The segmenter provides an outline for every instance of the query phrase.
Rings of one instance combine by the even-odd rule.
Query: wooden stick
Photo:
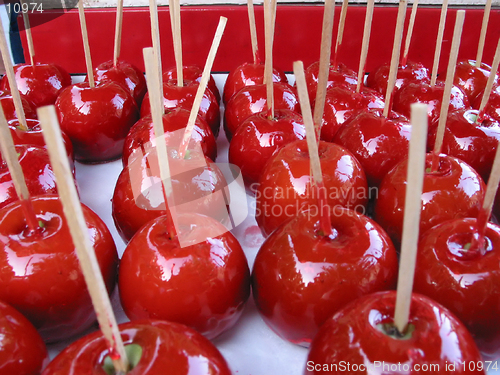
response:
[[[479,242],[482,243],[483,241],[489,219],[491,216],[496,194],[499,186],[500,180],[500,145],[497,145],[497,148],[491,172],[488,181],[486,189],[485,196],[480,214],[478,216],[478,221]]]
[[[444,91],[441,105],[440,114],[433,153],[438,155],[441,151],[446,124],[449,108],[452,86],[453,88],[453,81],[455,73],[456,65],[465,15],[465,10],[459,10],[457,12],[455,25],[451,48],[448,65]],[[436,171],[438,167],[437,163],[433,163],[432,170]]]
[[[491,72],[488,79],[480,105],[479,110],[478,122],[480,122],[491,93],[493,88],[494,83],[496,74],[495,74],[498,70],[500,59],[500,37],[499,39],[491,68]]]
[[[150,19],[151,23],[152,42],[155,56],[156,56],[158,60],[157,64],[158,68],[159,84],[163,89],[162,67],[161,55],[160,38],[159,30],[158,13],[156,0],[149,0]],[[172,12],[172,9],[169,10]]]
[[[258,44],[256,28],[255,16],[254,9],[253,0],[247,0],[247,7],[249,22],[250,33],[251,39],[253,59],[254,64],[260,64],[259,54],[258,49]]]
[[[413,32],[416,15],[417,10],[418,6],[418,0],[414,0],[411,13],[410,18],[407,34],[405,42],[405,47],[402,60],[401,61],[401,65],[404,66],[407,64],[408,59],[409,47],[410,45]]]
[[[172,0],[174,21],[173,27],[175,27],[174,40],[174,50],[176,63],[177,79],[177,84],[180,88],[184,85],[183,72],[183,59],[182,44],[181,27],[180,8],[180,4],[179,0]]]
[[[91,242],[80,202],[78,196],[63,142],[54,106],[46,106],[37,109],[43,132],[44,138],[48,148],[51,164],[55,174],[58,191],[66,219],[81,267],[94,307],[100,327],[109,347],[117,356],[116,360],[112,357],[114,366],[117,372],[123,374],[127,372],[129,365],[122,340],[98,262]]]
[[[90,87],[92,88],[95,87],[95,83],[92,65],[88,36],[86,22],[84,9],[83,4],[83,0],[79,0],[78,3],[80,23],[82,36],[83,40],[85,57],[87,72]]]
[[[122,33],[123,13],[123,0],[118,0],[117,5],[116,17],[115,32],[114,46],[113,63],[114,67],[116,67],[120,53]]]
[[[35,65],[34,58],[35,54],[33,41],[29,17],[29,12],[25,12],[23,11],[22,13],[25,29],[28,46],[28,49],[30,57],[30,62],[34,69]],[[20,3],[22,9],[24,4],[28,5],[25,0],[21,0]]]
[[[325,236],[329,236],[332,232],[332,228],[331,223],[329,207],[326,203],[326,197],[318,148],[317,134],[313,120],[303,65],[302,61],[295,61],[293,66],[302,114],[306,130],[306,138],[308,147],[313,183],[318,188],[318,198],[320,209],[320,223],[322,231]]]
[[[365,18],[364,30],[363,34],[362,47],[360,58],[360,62],[358,72],[358,76],[356,92],[359,93],[363,84],[366,67],[366,63],[370,38],[374,7],[374,0],[368,0],[367,4],[367,8]]]
[[[323,23],[320,54],[318,80],[314,112],[314,121],[317,140],[319,140],[325,103],[326,93],[329,73],[330,65],[330,60],[332,41],[332,33],[334,18],[335,4],[335,0],[325,0]]]
[[[437,37],[435,50],[432,70],[431,77],[431,88],[435,85],[437,79],[437,75],[438,71],[441,52],[444,32],[446,21],[447,12],[448,4],[448,0],[443,0],[441,11]]]
[[[183,158],[187,150],[195,124],[196,119],[203,96],[210,78],[211,71],[220,42],[227,22],[227,18],[221,16],[213,40],[205,65],[193,104],[188,121],[179,150],[180,157]]]
[[[385,104],[383,114],[384,117],[387,117],[390,111],[392,95],[394,88],[397,76],[400,51],[401,46],[403,29],[406,12],[407,4],[407,0],[400,0],[399,5],[396,28],[395,33],[393,47],[387,88],[385,98]]]
[[[266,85],[267,102],[268,114],[269,119],[274,119],[274,100],[273,85],[272,48],[273,40],[272,31],[273,27],[272,22],[273,17],[272,12],[272,0],[264,0],[264,9],[265,31],[265,66],[264,81]]]
[[[481,64],[483,54],[486,35],[489,18],[491,10],[492,0],[487,0],[485,6],[480,36],[478,44],[478,49],[476,58],[476,62],[475,66],[479,68]]]
[[[426,153],[427,127],[428,116],[427,115],[427,104],[418,103],[411,106],[411,115],[412,131],[409,149],[408,167],[402,239],[401,255],[394,320],[396,327],[400,333],[404,333],[408,322],[413,284],[417,249],[419,233],[421,206],[421,199],[424,176]]]
[[[333,62],[333,66],[336,71],[338,67],[338,52],[339,48],[342,43],[345,24],[346,15],[348,4],[348,0],[343,0],[340,16],[337,35],[334,54]]]
[[[7,164],[14,186],[17,195],[21,203],[27,224],[30,231],[35,231],[39,228],[39,224],[30,201],[30,196],[24,176],[23,171],[18,158],[11,132],[4,114],[3,108],[0,104],[0,148],[3,158]]]

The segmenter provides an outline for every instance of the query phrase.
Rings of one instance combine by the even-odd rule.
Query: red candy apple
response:
[[[183,235],[195,240],[191,245],[182,247],[177,235],[171,236],[167,231],[167,218],[162,216],[148,223],[137,232],[127,246],[120,263],[119,282],[120,299],[125,312],[131,320],[150,318],[172,321],[190,326],[210,339],[214,338],[232,327],[240,316],[250,293],[250,273],[245,255],[236,238],[218,222],[206,216],[195,214],[178,216],[177,232],[184,231]]]
[[[194,81],[184,81],[184,86],[178,86],[177,81],[172,79],[163,83],[163,100],[165,111],[168,112],[178,107],[191,111],[196,93],[199,86],[198,82]],[[218,136],[220,125],[220,112],[218,103],[214,95],[210,90],[206,90],[202,99],[198,115],[206,121],[212,130],[215,137]],[[151,114],[151,109],[149,99],[149,93],[146,93],[141,108],[141,117]]]
[[[341,63],[335,68],[331,63],[329,66],[329,70],[327,84],[327,89],[333,87],[346,87],[354,90],[357,85],[357,73],[350,69],[345,65]],[[312,103],[314,102],[316,97],[318,83],[319,69],[319,60],[310,65],[305,71],[305,75],[309,97]]]
[[[44,367],[48,364],[49,360],[48,353],[44,343],[40,335],[29,321],[20,313],[12,307],[0,301],[0,374],[5,375],[39,375]]]
[[[118,60],[116,66],[114,65],[113,61],[108,61],[101,64],[94,68],[94,77],[97,82],[106,81],[111,81],[117,83],[125,89],[128,90],[137,103],[138,108],[140,108],[143,98],[147,90],[146,79],[145,81],[144,73],[140,71],[137,67],[127,62]]]
[[[63,213],[62,204],[57,196],[42,196],[30,198],[40,226],[38,230],[33,232],[28,229],[20,204],[16,202],[0,210],[0,299],[12,305],[30,320],[47,342],[53,342],[67,339],[89,328],[95,321],[95,315],[68,227]],[[114,289],[118,258],[116,248],[110,233],[101,219],[87,207],[82,206],[92,243],[109,293]]]
[[[215,346],[207,339],[193,330],[180,324],[163,321],[146,320],[120,324],[119,328],[126,350],[130,353],[129,358],[132,368],[127,374],[156,375],[172,374],[181,375],[231,375],[231,372],[225,360]],[[41,375],[66,375],[70,374],[89,375],[114,373],[110,358],[111,354],[106,341],[100,332],[95,332],[80,339],[69,346],[54,359]]]
[[[15,107],[12,95],[8,94],[0,95],[0,101],[5,117],[7,121],[18,119],[18,116]],[[25,119],[36,119],[37,115],[31,104],[23,97],[21,97],[22,106],[24,111]]]
[[[302,118],[299,114],[290,110],[283,109],[276,110],[272,119],[267,118],[265,111],[249,117],[239,126],[232,139],[229,146],[229,162],[238,166],[240,169],[246,185],[249,186],[258,182],[267,162],[272,157],[273,153],[283,146],[293,141],[305,138],[305,129]]]
[[[203,73],[203,69],[198,66],[192,65],[186,66],[186,64],[183,68],[183,78],[184,80],[200,82]],[[220,94],[214,79],[211,74],[207,86],[214,95],[217,101],[220,102]],[[177,71],[176,67],[173,67],[163,72],[163,79],[167,81],[170,80],[177,80]]]
[[[500,292],[498,288],[500,284],[500,270],[498,266],[500,262],[500,227],[492,223],[488,223],[485,235],[485,242],[482,247],[478,242],[478,232],[477,219],[470,218],[447,221],[438,225],[424,233],[420,240],[415,275],[414,288],[415,292],[424,294],[451,310],[469,330],[474,338],[485,359],[494,360],[500,358],[500,327],[498,323],[498,317],[500,313]]]
[[[482,205],[485,189],[484,182],[477,172],[464,162],[456,158],[442,154],[438,156],[439,168],[435,171],[431,170],[434,154],[427,154],[422,194],[422,206],[419,233],[423,234],[427,230],[438,224],[451,219],[467,217],[476,217]],[[375,219],[388,233],[397,247],[401,243],[408,162],[404,160],[396,165],[384,178],[379,189],[375,207]]]
[[[33,66],[28,64],[18,64],[14,66],[15,75],[17,86],[21,94],[36,108],[47,105],[54,104],[58,96],[63,89],[71,84],[71,76],[62,68],[54,64],[37,63]],[[7,76],[4,76],[0,84],[1,90],[10,90],[10,88]]]
[[[278,335],[296,344],[308,346],[322,324],[342,307],[360,296],[382,290],[394,289],[396,285],[398,262],[396,252],[388,236],[375,222],[363,215],[342,207],[334,207],[330,215],[333,232],[329,237],[321,234],[318,213],[311,211],[303,211],[273,232],[265,241],[257,254],[252,272],[253,294],[258,309],[266,322]]]
[[[451,313],[440,305],[426,297],[413,293],[410,307],[408,332],[402,337],[396,333],[393,319],[395,307],[396,293],[389,291],[371,294],[360,298],[339,311],[323,325],[311,345],[304,374],[370,374],[413,375],[425,373],[435,375],[452,375],[477,373],[485,374],[481,356],[470,334],[460,321]]]
[[[88,83],[81,83],[70,86],[62,91],[55,104],[61,128],[69,137],[73,143],[76,160],[85,163],[96,163],[114,160],[121,157],[125,138],[129,130],[139,118],[136,104],[130,93],[114,82],[102,82],[91,88]]]
[[[291,142],[283,147],[274,154],[267,164],[258,183],[251,187],[256,196],[256,220],[264,235],[268,235],[282,224],[294,217],[301,210],[307,209],[319,211],[317,201],[318,197],[315,188],[311,188],[310,161],[306,140]],[[364,212],[368,199],[369,194],[366,178],[360,164],[350,152],[338,145],[321,141],[319,145],[319,152],[327,203],[331,207],[345,207],[355,210]]]
[[[400,161],[407,158],[411,126],[407,118],[392,111],[387,118],[382,115],[382,110],[373,109],[369,111],[361,111],[349,118],[338,131],[335,136],[333,141],[349,150],[361,164],[365,173],[370,186],[378,186],[385,175]]]

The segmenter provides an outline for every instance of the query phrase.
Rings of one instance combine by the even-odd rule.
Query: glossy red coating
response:
[[[485,113],[493,118],[497,121],[500,121],[500,85],[493,88],[488,101],[484,109]],[[472,107],[476,109],[480,108],[482,97],[482,92],[472,103]]]
[[[172,321],[184,324],[193,328],[211,340],[231,328],[239,318],[250,293],[250,273],[245,255],[236,238],[227,230],[220,236],[209,235],[211,227],[217,230],[223,225],[212,219],[201,215],[192,214],[179,218],[181,226],[189,227],[190,237],[197,237],[202,233],[207,240],[182,248],[177,237],[171,238],[166,229],[167,219],[163,216],[148,223],[134,236],[126,248],[120,263],[119,280],[120,299],[125,312],[131,320],[150,318]]]
[[[99,83],[93,88],[84,82],[73,85],[63,90],[56,101],[55,105],[61,128],[69,137],[73,143],[76,160],[85,163],[96,163],[114,160],[121,157],[125,138],[129,130],[139,118],[139,113],[135,102],[130,93],[116,83],[107,81]]]
[[[480,174],[484,181],[488,181],[490,174],[498,143],[500,140],[500,126],[499,122],[485,114],[479,119],[479,114],[477,110],[469,110],[463,109],[449,113],[446,122],[446,128],[443,139],[442,152],[460,159],[467,163],[476,171]],[[433,149],[437,130],[438,120],[434,120],[429,126],[428,141],[428,147]]]
[[[199,85],[197,81],[184,81],[184,86],[178,86],[176,80],[172,79],[163,83],[163,102],[165,111],[169,112],[178,107],[191,111],[193,104]],[[206,90],[202,99],[198,115],[204,119],[209,125],[215,137],[217,137],[220,129],[220,112],[219,105],[214,95],[210,90]],[[146,93],[141,107],[140,116],[144,117],[152,113],[149,100],[149,93]]]
[[[290,143],[281,148],[269,161],[264,170],[260,182],[251,187],[256,197],[256,211],[255,218],[265,237],[281,225],[292,218],[301,210],[307,209],[318,212],[318,195],[316,189],[311,188],[310,161],[306,139]],[[357,211],[364,212],[370,193],[367,187],[367,180],[360,164],[351,153],[344,148],[336,144],[321,141],[319,145],[319,152],[327,203],[331,207],[346,207]]]
[[[5,117],[7,121],[13,120],[18,118],[13,99],[12,95],[8,94],[0,96],[0,101]],[[23,97],[21,97],[22,105],[24,113],[26,119],[37,119],[37,114],[35,110],[31,104]]]
[[[361,92],[357,93],[351,89],[340,86],[336,86],[327,90],[325,100],[325,105],[323,115],[321,131],[321,139],[328,142],[333,142],[334,137],[339,129],[351,116],[355,115],[358,111],[367,110],[374,108],[384,108],[384,102],[382,96],[377,92],[368,88],[363,88]]]
[[[36,108],[47,105],[54,104],[62,89],[71,85],[71,76],[61,67],[53,64],[37,63],[33,66],[28,64],[18,64],[14,66],[16,82],[21,95],[22,95]],[[11,90],[5,74],[0,83],[1,90]]]
[[[224,115],[224,129],[228,140],[231,140],[232,136],[243,121],[252,115],[267,110],[267,98],[266,85],[253,85],[244,87],[231,98],[226,105]],[[274,109],[288,109],[300,113],[300,105],[295,90],[289,84],[282,82],[273,82]]]
[[[40,335],[29,321],[20,313],[8,304],[0,301],[0,375],[39,375],[44,367],[48,364],[49,360],[48,352]]]
[[[415,292],[422,293],[451,310],[465,325],[474,338],[485,359],[498,359],[500,355],[500,327],[498,323],[498,317],[500,313],[500,292],[498,288],[500,281],[500,271],[498,267],[500,256],[500,227],[492,223],[488,223],[485,246],[481,247],[477,242],[478,234],[477,218],[467,218],[448,221],[438,225],[427,231],[422,237],[419,244],[415,274],[414,287]]]
[[[336,206],[331,215],[332,236],[320,235],[320,225],[317,213],[310,211],[302,212],[273,232],[262,245],[255,259],[252,274],[252,290],[257,307],[267,324],[281,337],[299,345],[308,346],[324,322],[345,305],[363,295],[396,288],[398,262],[396,252],[389,238],[378,224],[369,218],[354,211]]]
[[[225,82],[223,94],[223,99],[224,103],[228,102],[234,94],[244,87],[254,85],[259,85],[264,83],[264,75],[265,65],[246,62],[237,67],[229,73]],[[288,83],[288,79],[283,71],[282,71],[273,66],[273,82],[283,82]]]
[[[130,375],[163,375],[167,372],[178,375],[231,375],[228,365],[216,347],[207,339],[193,330],[180,324],[156,320],[143,320],[120,324],[119,328],[124,345],[136,344],[142,348],[142,355],[136,367],[126,374]],[[101,332],[94,332],[73,343],[64,350],[51,362],[42,375],[102,375],[106,374],[103,369],[104,359],[111,353]]]
[[[143,98],[147,90],[146,80],[143,72],[133,65],[127,62],[118,59],[116,66],[114,65],[113,61],[107,61],[98,65],[94,70],[94,77],[96,81],[111,81],[121,85],[124,89],[128,90],[137,103],[138,108],[140,108]],[[85,80],[88,81],[88,75]]]
[[[125,140],[122,158],[123,165],[126,166],[130,157],[132,157],[137,150],[141,150],[142,154],[148,153],[148,148],[155,147],[156,143],[152,120],[151,116],[146,116],[141,118],[130,130]],[[201,117],[197,116],[191,138],[195,142],[200,144],[205,156],[214,161],[217,156],[217,146],[215,138],[208,124]],[[186,128],[189,118],[190,112],[181,108],[177,108],[163,115],[163,127],[165,132],[171,132],[178,131]]]
[[[183,79],[190,81],[195,81],[200,82],[204,70],[200,67],[195,65],[188,65],[190,66],[183,65]],[[207,86],[214,95],[218,103],[220,103],[221,97],[218,89],[214,79],[211,74]],[[175,66],[163,72],[163,79],[167,81],[172,79],[177,80],[177,70]]]
[[[426,82],[411,82],[406,84],[399,90],[395,93],[393,101],[393,110],[400,113],[408,118],[411,118],[411,104],[416,103],[422,103],[427,104],[427,109],[429,122],[439,119],[444,91],[444,82],[439,81],[433,86]],[[451,112],[460,109],[466,109],[470,108],[470,104],[468,98],[462,90],[456,86],[452,86],[448,110]]]
[[[160,182],[158,163],[156,153],[145,153],[143,158],[136,158],[123,169],[118,178],[114,191],[112,201],[112,215],[118,231],[124,241],[128,242],[137,231],[145,224],[153,219],[166,214],[162,188]],[[222,173],[211,160],[205,159],[205,166],[196,165],[191,167],[190,159],[180,159],[175,149],[169,149],[169,161],[173,184],[182,191],[182,202],[176,201],[176,203],[190,202],[195,199],[197,203],[193,209],[197,212],[213,216],[222,216],[227,215],[227,210],[215,213],[214,208],[226,207],[223,196],[214,193],[225,188],[226,182]],[[190,157],[198,158],[195,151],[191,151]],[[201,194],[203,199],[198,200]]]
[[[414,329],[409,338],[396,338],[387,334],[383,324],[393,325],[396,295],[393,291],[375,293],[362,297],[347,306],[336,314],[323,325],[311,345],[304,374],[339,374],[335,367],[324,369],[323,365],[336,364],[338,370],[343,362],[346,367],[339,372],[366,374],[378,373],[398,375],[415,375],[424,373],[432,375],[486,373],[481,365],[481,356],[470,334],[460,321],[446,309],[424,296],[413,293],[410,308],[409,323]],[[346,364],[350,366],[349,372]]]
[[[229,162],[239,167],[247,187],[258,182],[268,161],[276,151],[288,143],[305,138],[306,133],[304,124],[301,116],[294,111],[283,109],[275,110],[274,119],[270,119],[262,112],[252,115],[245,120],[238,128],[234,134],[229,146]]]
[[[346,87],[355,90],[357,83],[357,73],[342,63],[338,64],[336,68],[330,62],[328,75],[327,88],[338,87]],[[319,71],[319,61],[317,61],[307,67],[304,73],[306,80],[309,97],[312,104],[315,101],[317,90]]]
[[[336,134],[333,141],[349,150],[361,164],[366,175],[369,185],[376,187],[380,184],[385,175],[399,162],[407,157],[411,130],[411,124],[407,118],[394,112],[390,112],[388,118],[382,117],[382,110],[374,109],[369,111],[362,111],[357,113],[346,121]]]
[[[433,154],[427,154],[422,194],[422,205],[420,223],[420,235],[424,235],[425,231],[436,225],[448,220],[466,217],[477,217],[484,198],[485,186],[480,176],[466,163],[456,158],[443,154],[439,154],[439,169],[435,172],[430,171]],[[396,165],[385,177],[380,186],[375,206],[375,219],[388,233],[396,247],[400,245],[402,231],[407,180],[407,160],[403,160]]]
[[[70,338],[90,327],[95,321],[95,314],[80,267],[71,236],[65,220],[61,203],[57,196],[42,196],[31,198],[36,218],[44,225],[35,233],[28,230],[20,204],[15,203],[3,208],[0,213],[0,299],[10,304],[26,316],[38,330],[46,342],[54,342]],[[104,223],[94,212],[82,205],[91,242],[93,244],[108,292],[111,293],[114,287],[117,269],[118,256],[112,237]]]

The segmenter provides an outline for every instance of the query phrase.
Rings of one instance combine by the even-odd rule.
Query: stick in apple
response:
[[[158,71],[159,77],[159,83],[160,87],[163,87],[162,70],[161,52],[160,41],[159,26],[158,17],[158,13],[156,0],[149,0],[149,6],[151,26],[152,41],[154,53],[158,60],[157,64],[159,72]],[[169,10],[172,11],[172,9]]]
[[[370,39],[372,22],[373,16],[374,4],[374,0],[367,0],[367,9],[366,11],[364,29],[362,43],[362,47],[360,57],[360,61],[359,66],[356,92],[359,93],[363,84],[364,80],[368,50]]]
[[[412,131],[409,149],[408,168],[405,203],[400,264],[394,320],[396,328],[401,334],[405,333],[408,321],[413,284],[420,223],[421,203],[421,199],[425,166],[426,152],[427,128],[427,104],[416,103],[411,106],[411,115]]]
[[[184,85],[183,78],[183,69],[182,46],[181,24],[180,11],[180,5],[179,0],[171,0],[171,4],[170,13],[173,39],[175,60],[176,64],[177,78],[177,84],[180,88]]]
[[[346,15],[348,4],[348,0],[343,0],[340,16],[337,35],[334,54],[333,61],[333,66],[335,70],[337,69],[338,65],[338,50],[342,43],[345,24]]]
[[[227,18],[221,16],[219,22],[204,68],[200,82],[196,94],[185,131],[179,150],[180,157],[182,158],[186,153],[191,136],[202,99],[207,86],[215,57],[227,22]]]
[[[129,366],[123,343],[106,289],[95,253],[89,237],[87,228],[72,175],[62,138],[54,106],[46,106],[37,109],[43,132],[44,138],[47,145],[52,166],[56,179],[58,191],[68,225],[82,270],[96,313],[100,327],[111,351],[114,366],[119,375],[127,372]]]
[[[491,10],[492,0],[487,0],[485,6],[480,36],[478,44],[478,49],[476,58],[476,62],[475,66],[479,68],[481,64],[484,48],[485,40],[489,18]]]
[[[430,84],[432,88],[436,83],[439,64],[442,46],[444,31],[446,20],[448,4],[448,0],[443,0],[440,16],[440,20],[439,24],[435,50],[431,75],[431,80]]]
[[[446,78],[438,125],[433,153],[435,154],[432,165],[432,170],[436,171],[438,167],[438,162],[439,158],[437,157],[441,151],[448,113],[449,109],[449,105],[455,72],[456,65],[465,15],[465,10],[459,10],[457,12],[451,48],[448,65]]]
[[[30,62],[33,67],[35,67],[34,58],[35,54],[33,40],[32,36],[30,23],[29,18],[29,12],[25,12],[23,11],[22,13],[23,19],[26,35],[28,45],[28,49],[30,57]],[[22,10],[24,8],[24,4],[28,5],[25,0],[21,0],[20,2],[21,6]]]
[[[274,119],[274,104],[273,81],[273,66],[272,62],[273,56],[272,57],[273,33],[272,31],[274,27],[273,24],[274,15],[273,17],[273,0],[264,0],[264,9],[265,31],[265,64],[264,81],[266,85],[267,102],[268,114],[269,119]]]
[[[404,66],[407,64],[408,59],[409,47],[410,45],[413,32],[416,15],[417,10],[418,6],[418,0],[414,0],[410,17],[409,25],[408,28],[405,43],[405,47],[402,59],[401,60],[401,65]]]
[[[495,74],[498,70],[500,59],[500,38],[499,38],[493,62],[491,68],[491,73],[488,78],[480,105],[479,110],[479,114],[476,122],[481,122],[483,117],[485,108],[491,94],[494,84],[496,74]]]
[[[306,137],[310,160],[310,168],[312,173],[313,185],[315,185],[318,193],[318,198],[320,217],[320,223],[322,231],[325,236],[331,235],[332,231],[329,207],[326,203],[326,191],[324,185],[318,150],[318,144],[315,127],[313,120],[304,72],[304,67],[302,61],[295,61],[293,66],[302,114],[306,130]]]
[[[388,83],[386,92],[385,97],[385,104],[383,114],[384,118],[388,116],[390,110],[392,98],[392,95],[397,77],[399,60],[401,44],[402,40],[403,29],[406,12],[407,4],[407,0],[400,0],[399,4],[396,27],[393,46],[388,79]]]
[[[123,16],[123,0],[118,0],[117,5],[116,15],[115,34],[114,44],[113,63],[114,67],[116,67],[120,53],[121,45],[122,30]]]
[[[83,3],[83,0],[78,1],[79,14],[81,30],[83,41],[86,65],[88,78],[90,87],[95,87],[95,83],[92,65],[87,29],[85,15]]]
[[[255,65],[260,64],[260,61],[258,49],[258,45],[256,27],[255,16],[254,9],[253,0],[247,0],[247,7],[249,22],[252,49],[253,59]]]

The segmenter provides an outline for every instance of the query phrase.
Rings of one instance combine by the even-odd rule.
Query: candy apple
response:
[[[7,121],[13,120],[18,118],[13,99],[12,95],[8,94],[0,95],[0,101],[5,117]],[[27,119],[36,119],[37,115],[31,104],[23,97],[21,97],[22,106],[24,111],[25,117]]]
[[[228,140],[231,140],[232,136],[243,121],[252,115],[263,111],[267,109],[267,99],[266,84],[246,86],[236,93],[228,102],[226,106],[224,116],[225,116],[224,127]],[[274,105],[274,109],[288,109],[300,113],[300,105],[294,89],[289,84],[282,82],[273,83]]]
[[[114,65],[113,61],[108,61],[101,64],[94,68],[94,76],[96,81],[111,81],[117,83],[125,89],[128,90],[137,103],[138,108],[140,108],[143,98],[147,90],[146,79],[145,81],[144,73],[140,71],[137,67],[127,62],[118,60],[116,66]]]
[[[389,238],[381,228],[369,218],[354,211],[337,206],[331,212],[332,235],[326,236],[321,233],[318,213],[311,210],[299,212],[294,218],[279,227],[265,241],[256,256],[252,274],[252,290],[257,307],[267,324],[281,337],[299,345],[308,346],[322,324],[342,307],[360,296],[378,291],[395,288],[397,279],[397,254]]]
[[[376,293],[359,298],[338,312],[323,325],[311,345],[304,374],[337,374],[343,372],[353,374],[409,374],[413,375],[424,373],[436,375],[455,374],[485,373],[480,354],[470,334],[460,321],[448,310],[425,296],[412,294],[408,331],[403,335],[399,334],[395,328],[393,319],[395,307],[396,293],[392,291]]]
[[[500,270],[498,266],[500,259],[500,227],[492,223],[488,223],[485,235],[485,241],[482,246],[478,240],[478,220],[474,218],[467,218],[447,221],[436,226],[424,233],[420,240],[415,273],[414,290],[427,296],[451,310],[469,330],[474,338],[485,359],[496,359],[500,357],[500,327],[498,323],[498,317],[500,313],[500,292],[497,287],[500,282]]]
[[[422,82],[411,82],[405,85],[395,93],[393,103],[393,110],[400,113],[409,118],[411,115],[411,104],[416,103],[424,103],[428,105],[427,107],[429,122],[439,119],[441,109],[441,105],[444,92],[444,82],[439,81],[432,87],[430,83]],[[452,86],[451,95],[449,105],[449,113],[459,109],[468,109],[470,106],[468,98],[462,90],[456,86]]]
[[[183,66],[183,79],[190,81],[200,82],[204,70],[200,67],[195,65],[190,65],[188,66]],[[214,79],[211,74],[207,86],[214,95],[219,104],[221,97],[218,89]],[[173,67],[163,72],[163,79],[167,81],[170,80],[177,80],[177,72],[176,67]]]
[[[99,163],[117,159],[121,157],[125,138],[129,130],[139,118],[138,110],[135,102],[130,93],[117,84],[109,81],[96,84],[93,88],[87,83],[78,83],[63,90],[56,101],[55,105],[61,128],[69,137],[73,144],[76,160],[85,163]]]
[[[370,186],[377,187],[380,183],[387,172],[393,168],[398,162],[407,157],[408,153],[409,140],[411,131],[411,125],[407,118],[395,112],[390,112],[387,118],[383,116],[382,110],[378,109],[373,109],[369,111],[361,111],[349,118],[338,131],[335,136],[333,141],[349,150],[361,164],[365,173]]]
[[[140,119],[131,129],[126,137],[124,147],[122,159],[124,167],[128,164],[129,157],[133,157],[135,151],[140,149],[142,154],[144,154],[143,149],[150,147],[155,147],[156,144],[152,120],[151,116],[147,116]],[[191,138],[200,144],[204,154],[211,160],[215,160],[217,155],[217,146],[215,138],[208,124],[199,116],[197,116],[194,129]],[[190,112],[181,108],[176,108],[163,116],[163,127],[168,136],[168,132],[172,132],[183,129],[187,126]]]
[[[399,90],[404,84],[415,81],[430,83],[430,78],[428,69],[424,67],[424,65],[418,62],[413,62],[409,61],[405,66],[398,66],[397,78],[395,84],[395,91]],[[383,64],[368,74],[366,81],[366,85],[384,95],[386,94],[390,67],[390,64]]]
[[[167,213],[164,201],[155,148],[142,157],[132,158],[127,166],[119,175],[112,198],[112,214],[117,229],[124,241],[128,242],[137,231],[145,224],[151,220]],[[174,185],[179,193],[175,200],[176,204],[194,202],[192,210],[212,217],[216,216],[222,219],[227,213],[226,204],[222,193],[217,195],[227,186],[222,172],[208,159],[192,150],[186,158],[181,159],[175,148],[169,148],[169,161],[172,185]],[[191,160],[197,160],[203,158],[204,164],[192,166]]]
[[[333,87],[345,87],[355,90],[357,83],[357,73],[340,62],[336,68],[330,63],[327,84],[327,89]],[[317,90],[319,71],[319,61],[313,63],[305,69],[305,74],[308,92],[311,102],[315,101]]]
[[[246,186],[250,186],[258,181],[267,162],[276,150],[293,141],[305,138],[305,127],[301,116],[293,111],[285,109],[275,110],[274,117],[271,119],[267,117],[265,112],[258,113],[247,118],[238,128],[233,136],[229,146],[229,162],[238,166],[240,169],[245,182]]]
[[[328,142],[333,142],[334,137],[338,130],[350,117],[363,110],[368,110],[374,108],[384,108],[384,101],[379,93],[369,88],[363,88],[362,92],[357,93],[350,89],[340,86],[327,89],[325,100],[325,105],[323,115],[321,131],[321,139]]]
[[[497,146],[500,139],[500,123],[484,113],[480,119],[478,110],[471,110],[463,109],[449,113],[446,122],[446,128],[443,139],[442,152],[460,159],[467,163],[476,171],[480,174],[484,181],[488,180],[491,170]],[[438,118],[429,125],[428,144],[430,148],[434,146],[438,123]]]
[[[47,105],[54,104],[58,96],[65,87],[71,85],[71,76],[62,68],[54,64],[37,63],[33,66],[28,64],[18,64],[14,66],[15,75],[17,86],[21,94],[36,108]],[[0,83],[1,90],[10,90],[10,88],[7,76],[4,76]]]
[[[199,84],[195,81],[184,81],[184,86],[178,86],[176,80],[172,79],[163,83],[163,100],[165,111],[168,112],[178,107],[180,107],[190,111],[193,105],[194,100]],[[220,125],[220,112],[219,105],[214,95],[210,90],[206,90],[202,99],[198,115],[206,121],[212,130],[215,137],[218,136]],[[141,118],[151,114],[151,110],[148,93],[146,93],[141,108]]]
[[[488,101],[484,109],[484,113],[490,116],[496,120],[496,121],[500,121],[500,85],[493,88]],[[476,109],[480,108],[482,97],[482,92],[472,103],[472,107]]]
[[[245,255],[236,238],[220,223],[209,217],[197,214],[177,216],[178,222],[176,226],[177,234],[173,236],[167,232],[167,218],[162,216],[150,221],[137,232],[127,246],[120,262],[119,281],[120,298],[126,315],[132,320],[150,318],[178,322],[191,327],[210,339],[214,338],[232,327],[240,316],[250,293],[250,273]],[[199,240],[188,246],[182,246],[178,237],[178,231],[184,231],[184,236]]]
[[[268,162],[262,173],[259,183],[251,187],[256,196],[256,220],[264,235],[268,235],[281,225],[295,216],[299,211],[304,209],[319,210],[317,201],[318,197],[316,189],[311,187],[310,162],[307,144],[305,140],[291,142],[278,150]],[[369,194],[366,178],[361,166],[352,154],[344,148],[338,145],[321,141],[319,145],[319,152],[327,203],[330,207],[344,207],[363,212],[367,203]]]
[[[49,356],[45,344],[33,325],[19,312],[12,307],[5,303],[0,301],[0,374],[5,375],[39,375],[49,362]]]
[[[469,165],[459,159],[443,154],[438,155],[426,154],[426,168],[421,199],[422,203],[420,225],[420,234],[438,224],[451,219],[477,216],[482,205],[485,189],[483,180]],[[397,248],[401,242],[408,163],[407,159],[399,162],[384,178],[380,186],[375,206],[375,219],[388,233]],[[433,172],[432,165],[434,157],[438,157],[438,168]]]
[[[127,374],[156,375],[163,375],[167,372],[178,375],[230,375],[231,372],[225,360],[215,346],[207,339],[195,331],[180,324],[156,320],[121,323],[119,329],[132,367]],[[78,340],[66,348],[51,362],[41,375],[60,375],[77,374],[81,375],[108,374],[113,374],[114,372],[110,359],[112,355],[106,341],[100,332],[95,332]]]
[[[234,94],[244,87],[254,85],[259,85],[264,83],[264,74],[265,66],[264,64],[244,63],[229,73],[225,82],[223,96],[224,103],[228,102]],[[276,69],[278,68],[273,67],[273,82],[281,82],[288,83],[288,79],[283,71]]]
[[[20,203],[16,202],[9,205],[0,210],[0,299],[10,304],[26,316],[38,330],[46,342],[53,342],[67,339],[89,328],[95,321],[95,313],[87,289],[59,198],[54,196],[40,196],[31,198],[32,205],[40,226],[37,231],[29,231]],[[118,259],[116,248],[111,235],[102,220],[86,206],[82,206],[90,237],[109,293],[114,289]]]

